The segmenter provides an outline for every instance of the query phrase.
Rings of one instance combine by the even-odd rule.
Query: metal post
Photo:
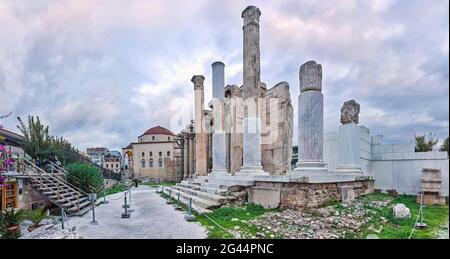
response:
[[[416,226],[417,228],[422,229],[426,228],[427,226],[427,224],[423,222],[423,209],[425,206],[423,204],[423,192],[419,195],[421,195],[420,200],[421,200],[420,204],[419,213],[420,219],[420,223],[417,223]]]
[[[61,208],[61,219],[62,229],[64,229],[65,228],[64,223],[64,219],[65,221],[64,216],[64,210],[65,209]]]
[[[124,205],[122,206],[125,210],[125,212],[120,216],[123,218],[130,218],[130,213],[128,211],[129,205],[127,203],[127,196],[125,192],[124,199]]]
[[[131,209],[131,201],[132,203],[131,194],[131,188],[128,190],[129,194],[129,204],[130,208],[129,211],[130,213],[135,211],[133,210],[135,209]]]
[[[97,225],[99,223],[96,221],[95,214],[95,199],[96,201],[94,193],[91,193],[92,203],[92,222],[89,224],[93,225]]]
[[[193,221],[195,220],[195,216],[193,215],[192,214],[192,198],[189,198],[189,203],[188,214],[185,215],[185,220],[188,221]]]

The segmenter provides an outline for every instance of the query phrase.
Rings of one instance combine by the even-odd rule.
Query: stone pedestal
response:
[[[354,123],[348,123],[350,124],[341,125],[339,128],[339,165],[335,171],[338,172],[354,173],[358,173],[362,174],[360,163],[360,128]]]
[[[244,118],[243,149],[243,165],[240,171],[235,175],[242,176],[268,175],[270,174],[263,171],[261,163],[261,123],[260,118],[256,117],[250,117]]]

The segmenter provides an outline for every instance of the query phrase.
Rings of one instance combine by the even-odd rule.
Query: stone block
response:
[[[427,194],[427,193],[423,195],[423,199],[421,196],[422,195],[417,195],[416,200],[417,204],[421,204],[422,201],[424,205],[438,205],[445,206],[446,204],[446,197],[435,193]]]
[[[277,208],[280,206],[281,198],[280,200],[281,193],[281,189],[277,188],[254,187],[253,188],[252,186],[249,190],[249,195],[248,199],[249,203],[254,203],[262,206],[265,208]]]
[[[340,196],[342,202],[345,202],[350,201],[355,199],[355,191],[353,187],[354,186],[338,186],[338,192]]]

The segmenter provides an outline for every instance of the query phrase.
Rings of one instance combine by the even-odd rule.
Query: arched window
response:
[[[155,136],[152,136],[152,141],[156,140],[155,139]]]
[[[150,157],[152,157],[152,152],[148,153],[150,154]]]
[[[170,137],[168,137],[168,141],[170,141]]]
[[[141,168],[145,168],[145,159],[142,159],[141,162]]]
[[[145,153],[143,151],[141,154],[142,157],[145,157]]]
[[[153,166],[153,159],[150,159],[149,162],[149,167],[152,168]]]
[[[158,162],[160,168],[164,167],[163,166],[163,160],[160,158]]]
[[[170,156],[170,151],[167,151],[167,156]]]
[[[160,158],[162,156],[162,152],[160,150],[159,154]]]

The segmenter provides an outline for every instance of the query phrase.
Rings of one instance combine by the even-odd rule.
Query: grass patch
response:
[[[270,211],[277,211],[273,209],[266,209],[259,205],[251,204],[243,206],[232,206],[215,209],[213,212],[206,215],[197,215],[196,219],[205,227],[208,229],[208,238],[215,239],[231,239],[236,238],[228,232],[239,232],[239,235],[243,238],[270,238],[270,233],[265,231],[257,226],[254,225],[249,222]],[[211,219],[227,230],[227,232],[212,222]]]
[[[416,202],[416,197],[403,195],[393,199],[389,206],[376,210],[376,213],[371,222],[365,226],[362,230],[356,237],[359,238],[364,238],[369,234],[376,234],[381,239],[408,239],[416,221],[419,211],[419,206]],[[448,205],[444,206],[428,206],[424,208],[424,222],[429,226],[423,230],[417,229],[415,230],[411,238],[414,239],[432,239],[436,238],[436,231],[449,220],[449,209]],[[392,207],[399,203],[404,203],[410,210],[412,215],[411,219],[394,219],[392,211]],[[374,194],[363,197],[364,199],[373,201],[392,196],[384,194]],[[380,220],[380,219],[382,216],[388,221],[383,227]],[[375,233],[370,229],[382,229],[380,233]]]
[[[117,185],[112,187],[104,190],[100,191],[97,196],[97,199],[110,195],[126,191],[128,188],[128,186],[124,184],[119,184]]]
[[[176,182],[159,182],[161,183],[154,182],[150,182],[142,183],[143,182],[139,183],[139,185],[150,186],[150,187],[167,186],[175,186],[176,184]]]

